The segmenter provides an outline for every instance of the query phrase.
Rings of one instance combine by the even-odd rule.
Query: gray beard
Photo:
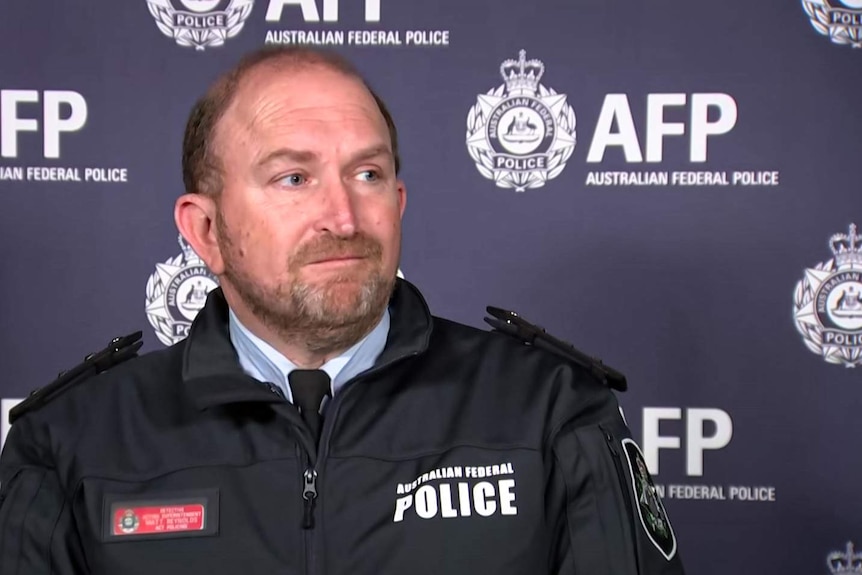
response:
[[[355,297],[345,304],[338,305],[333,299],[332,288],[337,286],[313,286],[298,282],[292,282],[285,296],[266,294],[255,284],[230,278],[235,288],[253,314],[285,341],[301,345],[314,354],[328,355],[346,350],[367,335],[381,319],[394,287],[394,279],[388,283],[381,275],[375,273],[359,289]]]
[[[359,247],[374,263],[379,263],[382,249],[377,241],[363,235],[348,239],[326,238],[310,249],[300,249],[288,264],[290,275],[296,279],[272,289],[263,288],[236,264],[243,258],[230,239],[229,233],[222,218],[217,216],[217,228],[225,265],[224,276],[255,317],[284,342],[303,347],[313,354],[330,355],[347,349],[366,336],[381,319],[395,285],[395,277],[384,277],[377,266],[362,280],[346,273],[321,284],[308,284],[298,279],[298,271],[307,252],[318,253],[337,246],[352,244]],[[339,293],[345,290],[353,290],[350,294]],[[350,285],[362,281],[358,288]]]

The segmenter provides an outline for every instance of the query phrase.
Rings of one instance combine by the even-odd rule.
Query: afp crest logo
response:
[[[574,111],[566,102],[566,96],[539,84],[545,72],[545,65],[537,59],[526,60],[526,50],[520,50],[518,60],[508,59],[501,64],[500,71],[505,83],[478,96],[477,101],[468,114],[466,140],[467,148],[480,173],[501,188],[513,188],[518,192],[541,187],[561,173],[574,150],[576,142],[576,119]]]
[[[124,510],[124,512],[117,526],[123,533],[133,533],[137,531],[140,525],[140,518],[130,509]]]
[[[829,568],[831,575],[854,575],[862,573],[862,553],[857,553],[852,542],[848,542],[844,551],[833,551],[827,555],[826,563]]]
[[[839,233],[832,236],[829,242],[834,258],[806,270],[804,278],[797,284],[794,296],[794,314],[797,329],[802,335],[806,346],[830,363],[854,367],[862,363],[862,235],[858,235],[856,224],[850,224],[848,234]]]
[[[156,271],[150,276],[146,288],[146,311],[148,320],[154,329],[157,337],[164,345],[170,346],[184,339],[187,335],[192,322],[198,313],[204,306],[208,293],[218,286],[218,279],[207,267],[184,238],[180,235],[178,240],[182,249],[182,254],[156,265]]]
[[[802,0],[803,7],[810,20],[812,27],[821,34],[829,37],[832,42],[841,45],[849,45],[855,48],[862,48],[862,0]]]
[[[174,39],[180,46],[193,47],[200,52],[209,47],[215,47],[223,45],[227,39],[238,35],[252,10],[254,0],[147,0],[149,11],[155,19],[158,27],[165,35]]]

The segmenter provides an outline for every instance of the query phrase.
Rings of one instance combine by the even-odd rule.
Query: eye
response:
[[[279,183],[288,187],[296,187],[306,183],[306,178],[301,174],[297,173],[293,173],[283,177],[278,180]]]
[[[364,181],[369,182],[375,182],[380,180],[380,175],[378,171],[374,170],[365,170],[359,173],[359,178]]]

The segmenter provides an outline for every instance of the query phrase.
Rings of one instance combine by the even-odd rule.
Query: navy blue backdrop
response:
[[[691,574],[762,573],[837,574],[862,542],[860,497],[862,304],[862,209],[859,168],[862,151],[862,0],[768,0],[754,1],[484,0],[144,0],[75,2],[3,0],[0,4],[0,333],[4,435],[10,405],[116,335],[144,328],[147,350],[181,339],[195,309],[176,306],[195,287],[215,285],[193,253],[182,250],[172,218],[173,200],[181,193],[180,144],[186,114],[207,85],[242,54],[267,42],[329,45],[353,59],[390,106],[402,133],[403,176],[409,190],[401,271],[425,292],[433,311],[479,327],[487,304],[511,308],[628,374],[631,391],[620,398],[663,496]]]

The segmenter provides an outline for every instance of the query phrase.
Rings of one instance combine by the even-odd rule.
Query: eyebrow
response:
[[[352,163],[357,163],[374,158],[382,156],[392,159],[395,159],[391,150],[387,145],[382,144],[380,145],[372,146],[361,150],[354,154],[351,158]]]
[[[320,157],[316,152],[286,148],[279,148],[265,155],[255,163],[259,168],[275,161],[283,159],[299,163],[308,163],[316,160]],[[394,158],[393,154],[389,147],[384,144],[370,146],[360,150],[353,154],[350,159],[350,163],[357,163],[381,156],[385,156],[390,158]]]
[[[283,159],[291,161],[303,163],[313,161],[319,156],[314,152],[287,148],[279,148],[265,155],[255,163],[258,167],[262,167],[272,162]]]

